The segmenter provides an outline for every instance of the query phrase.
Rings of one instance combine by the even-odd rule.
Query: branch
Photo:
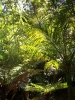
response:
[[[57,51],[63,60],[63,57],[61,53],[58,49],[54,43],[51,43],[55,46],[54,47]]]
[[[72,62],[73,58],[74,58],[75,50],[75,48],[71,56],[69,61]]]

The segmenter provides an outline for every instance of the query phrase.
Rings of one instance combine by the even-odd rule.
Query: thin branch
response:
[[[63,57],[61,53],[58,49],[56,45],[52,42],[50,43],[53,44],[54,47],[57,51],[63,60]]]
[[[69,61],[72,62],[73,58],[74,58],[75,50],[75,48],[71,56]]]

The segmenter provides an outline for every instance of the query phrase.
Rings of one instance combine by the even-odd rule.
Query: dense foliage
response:
[[[67,88],[68,86],[68,100],[72,100],[72,94],[71,96],[72,88],[72,83],[75,79],[75,61],[74,63],[75,57],[75,30],[75,17],[74,19],[75,13],[75,4],[74,0],[24,0],[2,0],[4,1],[0,1],[0,50],[0,80],[1,84],[6,84],[12,82],[18,78],[18,76],[19,76],[27,72],[28,72],[29,78],[27,75],[28,81],[25,82],[28,82],[25,88],[29,91],[34,91],[34,89],[37,91],[45,93],[46,92],[48,92],[63,88]]]

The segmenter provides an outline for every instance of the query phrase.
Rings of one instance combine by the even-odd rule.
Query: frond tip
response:
[[[50,60],[52,61],[48,61],[45,65],[44,71],[45,70],[47,70],[58,69],[59,65],[59,63],[55,60]]]

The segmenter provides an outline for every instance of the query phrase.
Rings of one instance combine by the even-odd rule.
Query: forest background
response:
[[[8,85],[9,90],[17,85],[21,87],[27,91],[34,91],[39,92],[44,95],[44,94],[51,93],[54,91],[61,89],[67,88],[67,99],[64,100],[73,100],[75,91],[73,84],[75,80],[75,29],[75,1],[73,0],[22,0],[1,0],[0,3],[0,54],[0,86],[1,88],[6,85]],[[5,94],[5,96],[2,95],[3,100],[5,100],[6,94],[7,93],[3,89],[4,93],[1,91],[2,94]],[[49,99],[54,100],[54,98],[52,95],[52,99],[49,97],[51,97],[49,94],[48,99],[49,100]],[[44,96],[43,99],[44,100]]]

